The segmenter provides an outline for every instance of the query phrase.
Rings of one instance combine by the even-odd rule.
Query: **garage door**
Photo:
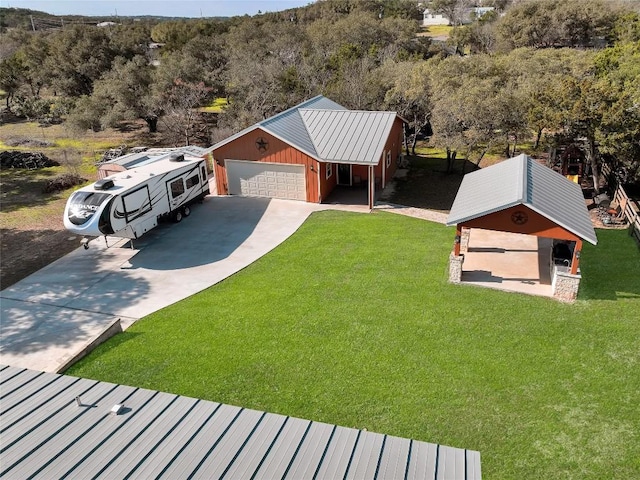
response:
[[[227,173],[229,193],[233,195],[255,196],[299,200],[306,201],[305,170],[304,165],[290,165],[237,160],[225,160]]]

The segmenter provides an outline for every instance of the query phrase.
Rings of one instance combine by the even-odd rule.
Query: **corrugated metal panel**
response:
[[[536,162],[529,156],[522,154],[495,165],[465,175],[447,220],[447,225],[454,225],[499,211],[522,203],[567,230],[596,245],[597,241],[580,186],[568,180],[556,172]]]
[[[294,146],[309,155],[315,158],[317,157],[315,149],[300,115],[299,109],[309,108],[327,110],[346,110],[344,107],[323,96],[319,95],[302,103],[251,126],[235,134],[205,150],[206,154],[225,145],[258,128],[263,129],[281,140]]]
[[[333,111],[338,110],[347,111],[344,107],[322,96],[318,96],[293,108],[260,122],[260,127],[284,141],[313,156],[319,156],[305,124],[301,116],[302,109],[320,109],[326,111]]]
[[[396,117],[396,112],[340,111],[300,109],[300,113],[319,157],[328,162],[335,162],[372,165],[376,165],[379,161]]]
[[[447,225],[453,225],[511,207],[521,202],[521,178],[520,161],[512,159],[465,175],[456,196],[447,221]]]
[[[480,478],[479,453],[319,423],[143,389],[1,366],[0,381],[2,400],[1,428],[2,434],[0,474],[1,478],[165,478],[170,479],[193,478],[256,478],[263,479],[336,478],[393,479]],[[114,404],[124,404],[124,410],[118,415],[109,413]],[[78,395],[82,401],[79,406],[75,399]]]
[[[527,203],[532,209],[545,216],[566,229],[595,245],[597,243],[597,239],[584,198],[580,185],[570,181],[558,173],[528,158],[528,177],[535,180],[528,182]]]

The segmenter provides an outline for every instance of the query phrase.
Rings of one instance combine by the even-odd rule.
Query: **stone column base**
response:
[[[451,252],[449,260],[449,283],[460,283],[462,275],[462,268],[464,260],[464,255],[456,256]]]
[[[576,300],[581,279],[581,275],[573,275],[567,272],[561,271],[556,267],[554,269],[552,283],[552,291],[554,298],[562,301],[571,302]]]

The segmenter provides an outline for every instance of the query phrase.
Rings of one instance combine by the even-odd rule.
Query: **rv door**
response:
[[[177,208],[182,204],[185,194],[185,187],[184,183],[183,178],[178,178],[170,182],[170,200],[171,210],[175,210]]]

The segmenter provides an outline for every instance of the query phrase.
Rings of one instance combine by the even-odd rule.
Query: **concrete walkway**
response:
[[[195,205],[190,216],[178,224],[162,224],[134,243],[133,250],[127,240],[108,238],[108,249],[103,238],[93,239],[88,250],[79,248],[12,286],[0,292],[0,364],[53,372],[58,371],[74,355],[96,340],[119,318],[124,330],[138,319],[207,288],[244,268],[274,248],[294,233],[312,212],[323,209],[322,205],[272,199],[210,196],[200,205]]]
[[[446,213],[414,207],[410,207],[386,202],[379,202],[375,205],[374,210],[385,211],[421,219],[438,223],[445,224],[448,216],[448,214]]]

